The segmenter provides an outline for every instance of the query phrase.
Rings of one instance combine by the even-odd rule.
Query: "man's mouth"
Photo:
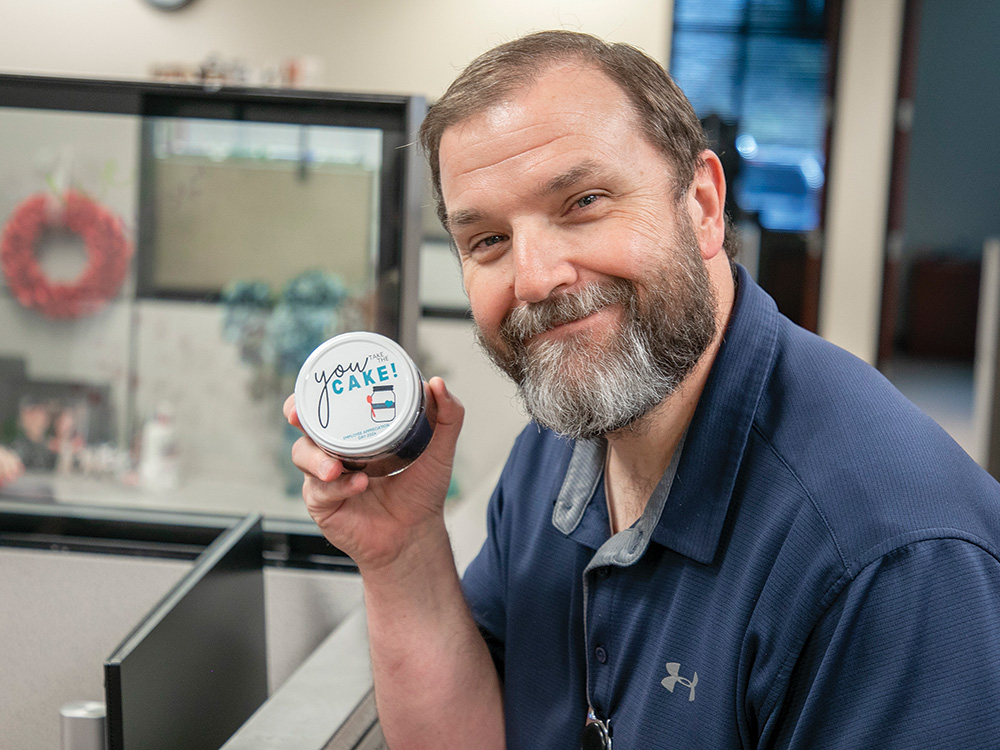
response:
[[[554,298],[532,305],[512,310],[501,325],[501,335],[508,342],[524,346],[535,340],[573,333],[593,325],[603,312],[612,308],[617,309],[626,304],[628,289],[621,289],[622,285],[608,285],[602,288],[595,286],[569,296]]]
[[[550,325],[541,333],[546,333],[568,326],[581,323],[588,320],[605,308],[604,307],[593,310],[584,311],[582,314],[577,314],[570,316],[565,316],[557,319],[550,322]]]
[[[573,335],[579,332],[592,329],[598,321],[599,317],[610,310],[613,305],[607,305],[588,311],[581,315],[567,316],[549,322],[548,326],[523,338],[521,343],[528,345],[533,342]]]

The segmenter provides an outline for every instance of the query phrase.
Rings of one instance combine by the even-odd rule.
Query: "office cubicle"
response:
[[[59,747],[60,706],[78,700],[106,701],[109,748],[220,747],[270,696],[278,693],[339,627],[361,610],[360,582],[351,562],[318,537],[250,516],[170,513],[82,507],[65,508],[7,503],[0,508],[0,595],[5,605],[0,611],[0,656],[6,668],[0,686],[0,747],[24,750]],[[369,675],[347,658],[341,679],[363,686]],[[348,690],[353,709],[364,695]]]

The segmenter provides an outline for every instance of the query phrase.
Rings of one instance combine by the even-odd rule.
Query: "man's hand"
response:
[[[329,541],[352,558],[363,571],[377,570],[393,563],[407,545],[420,542],[423,536],[442,525],[444,503],[450,480],[456,443],[464,415],[464,407],[447,389],[441,378],[432,378],[425,388],[428,416],[436,424],[433,437],[422,455],[403,472],[394,476],[374,478],[360,472],[345,471],[342,463],[325,452],[305,435],[293,445],[292,456],[295,465],[304,472],[303,496],[309,513]],[[289,396],[284,405],[284,415],[291,424],[302,429],[295,410],[294,396]]]

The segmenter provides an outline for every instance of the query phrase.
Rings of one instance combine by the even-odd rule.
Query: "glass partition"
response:
[[[190,118],[152,118],[146,126],[151,148],[143,173],[148,182],[150,224],[148,278],[143,279],[144,291],[152,295],[189,297],[216,294],[238,280],[262,281],[279,290],[302,273],[321,268],[337,278],[353,296],[365,297],[374,293],[379,229],[379,183],[383,135],[379,129],[222,121]],[[214,252],[201,252],[209,244]]]
[[[297,475],[288,454],[296,433],[283,425],[280,409],[302,361],[323,340],[345,330],[372,329],[414,347],[417,315],[420,174],[411,144],[424,107],[418,98],[93,81],[0,75],[0,450],[19,457],[27,472],[0,489],[0,500],[137,506],[218,512],[260,512],[270,518],[304,518]]]

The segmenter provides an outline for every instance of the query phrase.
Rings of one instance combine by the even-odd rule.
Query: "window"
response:
[[[775,231],[807,232],[818,228],[820,199],[824,178],[825,97],[827,64],[825,0],[675,0],[671,72],[703,120],[714,117],[729,126],[721,130],[732,134],[716,144],[733,181],[731,188],[739,214],[756,215],[763,229]]]

